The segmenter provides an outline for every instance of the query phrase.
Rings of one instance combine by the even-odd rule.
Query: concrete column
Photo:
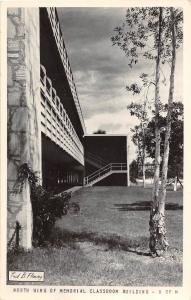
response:
[[[9,8],[7,15],[7,51],[8,55],[7,68],[7,95],[8,125],[7,129],[8,141],[7,149],[8,153],[7,179],[8,189],[8,242],[11,237],[15,227],[16,220],[21,224],[20,239],[20,246],[27,248],[31,248],[32,244],[32,213],[30,195],[30,189],[28,183],[24,185],[22,193],[14,194],[13,190],[17,177],[18,167],[26,162],[41,178],[41,140],[40,117],[40,52],[39,29],[39,8]]]
[[[126,157],[127,165],[127,186],[129,187],[130,186],[130,182],[129,169],[129,149],[128,136],[126,136],[126,149],[127,157],[126,155],[127,159]]]

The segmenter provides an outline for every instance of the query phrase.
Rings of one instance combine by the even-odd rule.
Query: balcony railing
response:
[[[78,114],[84,131],[85,133],[85,126],[83,117],[77,93],[76,88],[74,81],[73,76],[68,57],[64,43],[60,26],[58,18],[56,11],[56,8],[52,7],[48,7],[47,10],[52,29],[60,56],[63,64],[68,81],[70,88]]]
[[[45,67],[41,65],[40,75],[41,81],[41,128],[42,132],[63,149],[84,166],[84,151],[83,146],[69,118],[64,108],[62,103],[55,90],[50,79],[47,76]]]

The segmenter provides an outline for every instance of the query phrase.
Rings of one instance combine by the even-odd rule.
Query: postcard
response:
[[[11,1],[0,2],[1,14],[1,143],[1,299],[45,299],[92,299],[96,298],[127,299],[149,298],[178,299],[191,299],[190,283],[191,272],[190,253],[191,246],[190,235],[190,164],[189,114],[191,107],[189,99],[190,77],[190,29],[191,1],[122,1]]]

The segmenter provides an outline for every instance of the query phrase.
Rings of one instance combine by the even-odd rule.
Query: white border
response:
[[[32,299],[37,298],[42,299],[46,298],[60,299],[64,297],[64,299],[82,299],[107,298],[116,299],[116,296],[111,294],[62,294],[49,292],[45,294],[25,293],[12,293],[13,286],[6,286],[6,238],[7,234],[6,227],[6,205],[7,193],[6,189],[7,167],[6,155],[7,151],[6,137],[7,125],[7,112],[6,108],[7,102],[6,82],[7,74],[6,51],[6,27],[7,22],[6,15],[6,11],[7,7],[44,7],[48,6],[65,7],[115,7],[140,6],[179,6],[184,8],[184,85],[185,127],[184,143],[185,147],[184,166],[184,238],[183,242],[184,252],[184,265],[183,288],[175,288],[180,291],[178,295],[155,295],[154,299],[170,299],[191,299],[191,242],[190,225],[191,201],[190,174],[191,170],[190,147],[190,141],[191,137],[190,130],[191,96],[190,97],[191,75],[191,20],[191,1],[187,0],[157,0],[150,1],[146,0],[141,1],[133,0],[115,0],[97,1],[93,0],[89,1],[81,0],[49,1],[7,1],[1,2],[0,11],[0,31],[1,75],[0,81],[1,83],[0,89],[1,97],[1,112],[0,135],[1,139],[0,148],[1,166],[0,173],[1,181],[0,185],[1,193],[1,246],[0,251],[1,259],[0,263],[1,269],[1,284],[0,299]],[[124,299],[130,299],[128,298],[138,299],[142,298],[149,299],[153,298],[152,294],[146,296],[136,295],[117,294],[117,298]],[[149,287],[148,290],[158,290],[158,287]],[[32,290],[34,286],[23,286]],[[60,288],[52,286],[47,288],[58,289]],[[162,287],[161,290],[168,289]],[[77,286],[74,288],[83,288]],[[127,289],[133,289],[131,286]],[[144,289],[142,286],[140,289]]]

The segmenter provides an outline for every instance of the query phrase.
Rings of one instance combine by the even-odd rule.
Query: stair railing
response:
[[[110,172],[115,171],[126,171],[127,169],[127,164],[125,163],[111,163],[101,168],[88,176],[84,178],[84,185],[90,184],[91,183],[97,179]]]

